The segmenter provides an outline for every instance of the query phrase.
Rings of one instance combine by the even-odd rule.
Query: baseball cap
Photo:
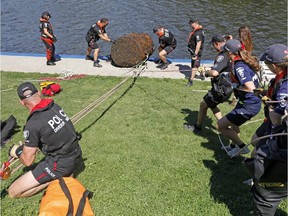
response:
[[[225,45],[221,48],[223,51],[227,51],[237,54],[238,52],[242,47],[241,43],[239,43],[241,42],[235,39],[231,39],[227,41]]]
[[[153,31],[154,33],[158,31],[158,30],[162,28],[161,26],[155,26],[153,29]]]
[[[21,100],[24,99],[28,98],[38,92],[37,88],[30,82],[26,82],[21,84],[20,84],[17,89],[17,91],[18,95]],[[31,91],[30,92],[29,94],[23,94],[27,91]]]
[[[193,18],[190,19],[188,23],[189,24],[196,22],[198,22],[198,18],[193,17]]]
[[[266,50],[260,57],[260,61],[262,61],[266,60],[273,63],[282,63],[287,61],[288,59],[288,48],[286,45],[282,44],[274,44],[270,46],[266,49]]]
[[[49,16],[51,19],[51,16],[49,12],[47,11],[45,11],[42,13],[42,17]]]
[[[212,44],[216,42],[225,42],[226,41],[225,37],[226,36],[221,34],[217,34],[213,36],[211,40],[210,44]]]

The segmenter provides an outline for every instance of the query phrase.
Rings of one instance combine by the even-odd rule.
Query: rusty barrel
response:
[[[151,37],[147,34],[145,33],[132,33],[123,36],[117,39],[111,47],[111,56],[112,62],[115,66],[122,67],[132,67],[138,64],[147,58],[147,54],[149,57],[153,52],[153,41]]]

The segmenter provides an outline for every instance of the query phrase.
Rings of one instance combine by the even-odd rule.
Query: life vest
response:
[[[46,19],[42,18],[40,18],[40,22],[39,27],[41,34],[41,36],[46,37],[48,36],[44,33],[44,28],[47,28],[47,30],[52,36],[53,34],[53,27],[51,23]],[[46,26],[45,24],[46,22]]]
[[[53,96],[61,92],[62,90],[60,85],[54,82],[48,82],[45,81],[40,83],[39,84],[41,88],[42,94],[44,96]]]
[[[273,99],[276,93],[284,81],[287,80],[287,70],[286,70],[284,71],[283,71],[275,76],[275,78],[271,80],[270,84],[269,82],[268,92],[267,94],[268,98]]]
[[[236,56],[232,61],[232,69],[230,73],[230,78],[233,84],[234,83],[238,83],[239,85],[239,81],[235,74],[234,69],[235,62],[240,61],[243,59],[239,56]]]
[[[192,33],[190,33],[187,41],[189,44],[189,42],[191,38],[197,30],[204,28],[200,25],[198,26],[197,27],[193,29],[194,30],[190,32]]]

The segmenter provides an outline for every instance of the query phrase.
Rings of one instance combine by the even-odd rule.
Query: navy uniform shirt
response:
[[[233,74],[236,78],[237,79],[240,86],[244,86],[245,83],[251,81],[253,81],[255,88],[258,88],[260,86],[259,83],[258,76],[257,78],[256,72],[249,67],[246,63],[241,60],[239,61],[235,61],[234,66],[232,70]],[[258,97],[252,92],[246,92],[239,90],[238,89],[239,96],[239,100],[248,104],[254,104],[261,103],[261,99]]]

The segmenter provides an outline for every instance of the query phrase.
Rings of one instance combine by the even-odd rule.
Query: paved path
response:
[[[45,56],[40,54],[31,54],[9,53],[1,53],[1,71],[22,72],[34,72],[54,74],[62,74],[68,71],[74,74],[85,74],[89,75],[110,76],[130,76],[133,72],[132,68],[122,68],[113,66],[105,57],[101,57],[101,63],[104,67],[100,68],[93,67],[93,61],[85,60],[85,56],[67,55],[61,55],[61,60],[57,62],[55,66],[47,66]],[[190,75],[191,68],[190,67],[190,59],[184,59],[180,60],[176,59],[168,59],[172,62],[167,69],[163,70],[156,68],[157,65],[153,62],[154,58],[150,58],[147,62],[146,67],[144,71],[140,76],[146,77],[157,78],[166,78],[183,79]],[[211,67],[213,61],[204,61],[204,66]]]
[[[107,60],[107,57],[100,57],[102,66],[104,67],[100,68],[93,67],[93,61],[85,60],[85,56],[69,55],[61,55],[61,60],[57,62],[55,66],[46,66],[46,58],[44,54],[12,53],[8,53],[2,52],[0,56],[1,58],[1,71],[22,72],[33,72],[55,74],[63,75],[66,71],[73,75],[80,74],[107,76],[130,76],[134,73],[132,68],[122,68],[113,66],[110,61]],[[190,59],[169,59],[171,63],[166,70],[161,70],[155,67],[157,66],[154,62],[155,58],[150,58],[147,62],[144,71],[139,75],[143,77],[160,78],[164,78],[183,79],[191,75]],[[274,76],[263,62],[264,71],[264,75],[267,81]],[[209,68],[213,65],[213,60],[203,60],[202,62],[205,67]],[[210,79],[206,77],[205,81],[210,81]],[[197,80],[198,76],[196,75],[195,79]]]

